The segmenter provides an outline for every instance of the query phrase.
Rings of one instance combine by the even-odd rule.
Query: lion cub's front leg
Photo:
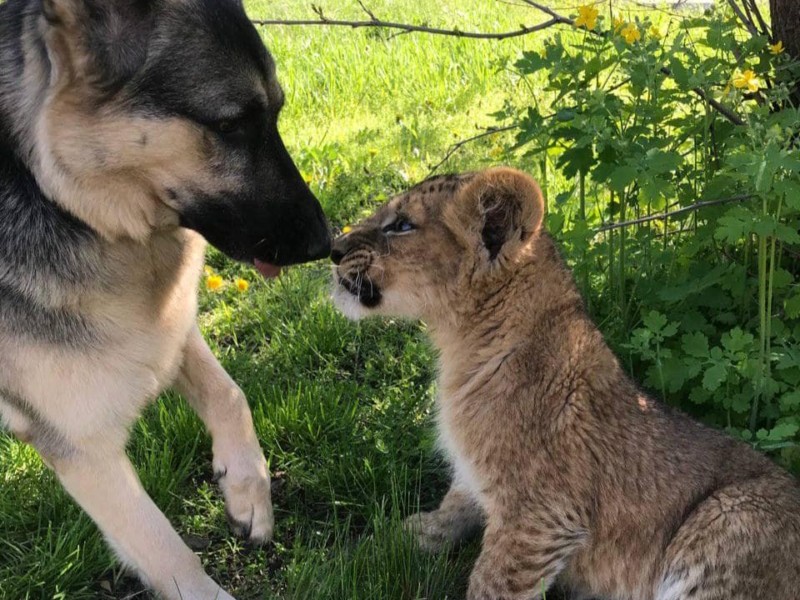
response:
[[[430,512],[423,512],[413,515],[406,520],[405,526],[414,533],[420,546],[425,550],[431,552],[438,552],[459,544],[477,534],[483,526],[484,518],[482,509],[469,491],[457,482],[454,482],[438,509]]]
[[[518,519],[497,519],[495,523],[490,517],[484,537],[482,550],[470,577],[467,600],[533,600],[541,598],[564,568],[572,555],[581,548],[586,539],[586,532],[578,528],[565,527],[550,515],[542,513]]]
[[[224,495],[228,517],[234,532],[257,544],[271,540],[274,523],[269,475],[266,461],[256,436],[249,407],[244,395],[212,354],[196,326],[188,338],[183,363],[175,387],[195,409],[211,434],[213,443],[213,467]]]

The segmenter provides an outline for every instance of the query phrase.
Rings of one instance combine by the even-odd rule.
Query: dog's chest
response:
[[[156,236],[146,245],[128,243],[109,246],[106,267],[107,280],[102,291],[89,301],[93,305],[90,313],[99,330],[100,336],[109,339],[129,339],[147,345],[154,355],[173,354],[175,345],[181,346],[196,317],[198,283],[203,262],[205,244],[199,236],[184,229],[173,233]],[[156,360],[163,361],[167,356],[152,356]]]

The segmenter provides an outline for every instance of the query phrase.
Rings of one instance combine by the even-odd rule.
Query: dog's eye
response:
[[[388,224],[383,227],[383,232],[388,234],[391,233],[406,233],[412,231],[417,228],[411,222],[405,219],[400,218],[393,222]]]
[[[233,118],[229,119],[224,119],[217,121],[212,124],[213,129],[218,133],[224,135],[229,135],[238,132],[243,129],[244,122],[244,118]]]

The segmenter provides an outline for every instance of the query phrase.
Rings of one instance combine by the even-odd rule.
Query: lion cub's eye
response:
[[[393,222],[388,224],[383,227],[383,232],[388,234],[395,233],[407,233],[417,228],[409,221],[401,218]]]

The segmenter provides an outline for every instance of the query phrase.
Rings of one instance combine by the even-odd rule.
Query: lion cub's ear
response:
[[[541,191],[535,180],[527,174],[510,168],[501,167],[487,170],[478,174],[460,193],[459,206],[463,223],[467,230],[466,234],[480,237],[480,242],[487,252],[490,261],[513,257],[521,246],[540,230],[544,212],[544,203]]]

